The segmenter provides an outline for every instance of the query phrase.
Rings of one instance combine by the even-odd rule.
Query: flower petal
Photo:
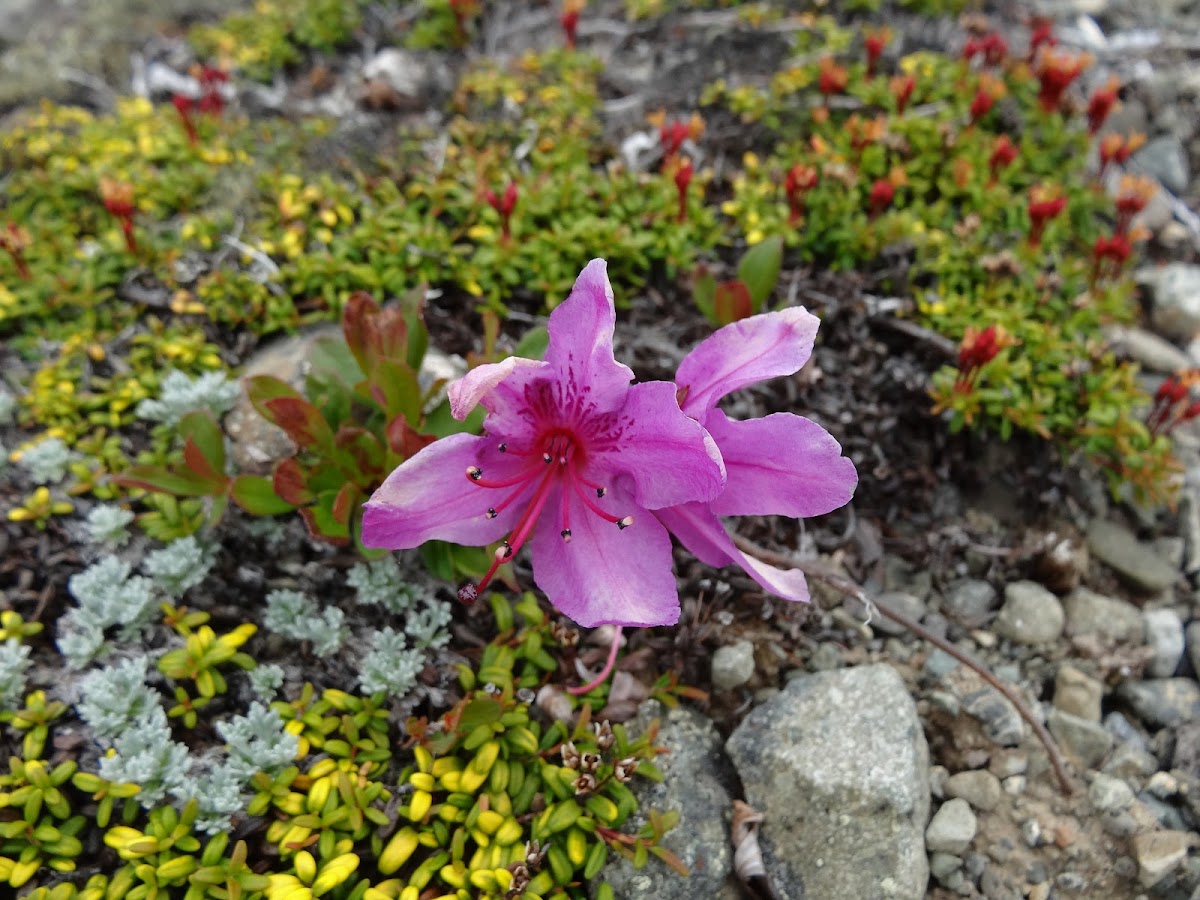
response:
[[[720,449],[727,471],[727,484],[722,494],[710,503],[715,515],[782,515],[799,518],[824,514],[845,505],[852,498],[858,480],[853,461],[841,455],[841,446],[825,429],[806,418],[788,413],[780,413],[745,421],[730,420],[720,409],[713,409],[704,423]]]
[[[568,298],[551,313],[548,324],[549,340],[545,360],[558,371],[574,395],[589,393],[597,408],[612,408],[605,398],[611,393],[625,390],[633,377],[632,370],[614,360],[613,341],[615,309],[612,289],[606,273],[606,260],[593,258],[580,273]]]
[[[703,421],[705,413],[723,396],[748,385],[770,378],[793,374],[805,364],[811,354],[819,320],[803,308],[793,307],[740,320],[723,327],[696,346],[682,361],[677,371],[676,381],[686,394],[681,405],[685,412]]]
[[[610,491],[616,510],[634,510],[633,523],[623,530],[588,511],[576,494],[569,497],[572,540],[568,543],[560,536],[561,520],[556,516],[544,515],[539,518],[532,542],[533,565],[536,583],[559,611],[585,628],[608,624],[636,626],[672,625],[678,621],[680,610],[676,581],[673,574],[671,543],[666,530],[650,513],[635,508],[631,496],[617,486]]]
[[[517,502],[492,519],[486,517],[487,506],[496,504],[507,491],[493,491],[473,483],[466,475],[466,469],[473,464],[483,468],[489,477],[501,479],[515,472],[521,463],[496,452],[494,439],[465,434],[455,434],[432,443],[395,469],[364,505],[362,535],[364,546],[394,549],[414,548],[432,538],[470,545],[483,545],[496,541],[512,528],[525,504]]]
[[[677,405],[675,385],[668,382],[648,382],[630,387],[612,445],[595,451],[597,469],[615,476],[629,476],[638,506],[651,509],[693,501],[709,500],[721,493],[725,480],[725,473],[717,446],[697,421],[684,414]]]
[[[448,392],[452,415],[460,421],[465,419],[478,403],[485,401],[488,395],[518,368],[533,367],[549,368],[544,362],[520,357],[509,357],[499,363],[480,365],[449,385]]]
[[[665,509],[655,510],[653,514],[671,531],[690,552],[707,565],[720,566],[731,564],[739,566],[755,581],[770,593],[790,601],[808,602],[810,598],[804,574],[798,569],[783,570],[766,564],[743,553],[736,547],[719,520],[704,503],[691,503]]]

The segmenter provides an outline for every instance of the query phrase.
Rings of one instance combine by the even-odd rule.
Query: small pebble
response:
[[[1020,829],[1021,836],[1027,846],[1034,848],[1038,847],[1042,842],[1042,829],[1040,824],[1036,818],[1030,818],[1021,824]]]
[[[1088,789],[1088,797],[1095,808],[1101,812],[1112,813],[1119,812],[1127,808],[1133,803],[1135,798],[1133,790],[1122,780],[1112,776],[1101,773],[1096,775]]]

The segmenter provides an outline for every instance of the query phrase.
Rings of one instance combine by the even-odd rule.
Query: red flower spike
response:
[[[583,6],[585,5],[584,0],[566,0],[563,6],[563,10],[559,17],[559,21],[564,33],[567,48],[574,50],[576,46],[578,24]]]
[[[1092,56],[1086,53],[1074,55],[1047,47],[1042,47],[1037,54],[1034,63],[1034,73],[1039,81],[1038,101],[1045,112],[1052,112],[1060,108],[1066,90],[1092,62]]]
[[[837,65],[833,58],[828,56],[821,59],[819,65],[818,88],[827,101],[829,96],[843,93],[848,83],[848,71],[844,68]]]
[[[1146,423],[1152,435],[1167,434],[1181,423],[1200,415],[1200,402],[1195,401],[1189,402],[1191,389],[1200,379],[1200,373],[1196,369],[1169,375],[1161,384],[1154,395],[1154,404],[1147,417]]]
[[[687,220],[688,200],[688,189],[693,177],[694,171],[691,161],[687,159],[683,159],[677,168],[674,177],[674,181],[678,194],[678,221],[682,223]]]
[[[993,149],[989,159],[989,166],[991,182],[993,183],[997,180],[999,172],[1011,165],[1017,158],[1019,151],[1007,135],[1000,135],[993,145]]]
[[[1145,177],[1125,175],[1120,180],[1115,204],[1117,212],[1116,231],[1120,233],[1128,232],[1134,217],[1143,210],[1158,191],[1158,185],[1153,179]]]
[[[803,215],[805,206],[804,195],[818,184],[819,176],[817,170],[813,167],[800,164],[796,164],[787,172],[784,182],[784,188],[789,207],[789,224],[793,226],[798,224]]]
[[[1103,175],[1109,164],[1114,162],[1119,165],[1124,165],[1133,153],[1144,145],[1146,139],[1144,134],[1134,132],[1126,137],[1116,134],[1108,134],[1101,139],[1098,150],[1100,162],[1099,175]]]
[[[0,247],[10,255],[18,274],[24,280],[31,279],[31,273],[24,256],[24,251],[32,242],[27,230],[13,222],[9,222],[0,232]]]
[[[105,177],[100,180],[99,192],[105,209],[119,221],[129,253],[137,253],[137,247],[133,225],[133,217],[135,210],[133,186],[125,182],[121,182]]]
[[[1105,86],[1096,90],[1091,96],[1087,109],[1088,126],[1089,134],[1094,135],[1100,130],[1110,113],[1118,103],[1118,91],[1120,87],[1120,81],[1114,76],[1110,76]]]
[[[1031,191],[1027,207],[1027,211],[1031,221],[1031,226],[1028,241],[1031,246],[1038,246],[1047,223],[1062,213],[1066,205],[1066,198],[1052,193],[1043,187],[1035,186]]]
[[[955,385],[955,390],[961,393],[970,390],[973,386],[982,367],[993,360],[1006,347],[1015,346],[1018,342],[999,325],[992,324],[981,330],[969,325],[965,330],[959,349],[958,362],[959,373]]]
[[[998,33],[992,32],[980,37],[974,36],[970,38],[965,42],[962,55],[963,59],[970,62],[977,56],[982,56],[985,65],[992,66],[999,66],[1008,58],[1008,46],[1006,40]]]
[[[969,108],[970,120],[972,124],[976,123],[991,110],[995,102],[995,98],[981,85],[978,89]]]
[[[190,145],[196,146],[200,140],[192,116],[192,112],[196,104],[192,98],[182,94],[174,94],[172,98],[173,104],[179,115]]]
[[[866,78],[874,78],[878,61],[882,55],[883,51],[892,38],[892,31],[886,27],[865,32],[864,43],[867,59]]]
[[[1031,31],[1027,61],[1032,63],[1036,56],[1038,50],[1042,47],[1055,47],[1058,42],[1053,33],[1054,23],[1052,19],[1042,16],[1033,16],[1029,23]]]
[[[877,216],[891,205],[895,196],[895,187],[891,181],[885,178],[875,180],[869,194],[869,209],[871,218]]]
[[[889,87],[897,106],[897,113],[902,115],[915,89],[915,77],[911,75],[901,76],[897,75],[889,81]]]
[[[510,226],[511,222],[511,217],[519,198],[518,189],[516,183],[510,181],[499,198],[493,190],[487,190],[484,195],[485,200],[501,216],[502,238],[507,241],[511,236]]]

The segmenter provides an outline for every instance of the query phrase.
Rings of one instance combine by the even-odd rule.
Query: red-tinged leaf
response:
[[[388,360],[405,361],[408,350],[408,325],[403,310],[395,306],[382,309],[375,317],[374,322],[373,349],[376,355],[376,363]]]
[[[211,485],[214,493],[219,491],[228,484],[229,480],[223,471],[217,471],[192,437],[188,437],[185,442],[183,454],[185,464],[189,472],[205,482]]]
[[[386,451],[376,436],[365,428],[343,425],[338,430],[335,436],[335,447],[349,457],[349,462],[354,471],[359,477],[353,480],[360,484],[369,483],[373,485],[387,473],[382,471],[385,465]]]
[[[776,235],[768,238],[751,247],[744,255],[739,263],[737,272],[740,282],[745,284],[751,298],[751,306],[754,311],[761,310],[777,283],[781,269],[783,253],[783,238]]]
[[[312,536],[317,539],[339,546],[349,543],[349,528],[344,524],[339,523],[333,518],[332,507],[335,495],[331,492],[321,496],[316,504],[302,508],[300,512]]]
[[[397,415],[386,425],[386,433],[389,445],[392,451],[399,454],[405,459],[410,458],[422,449],[437,440],[436,436],[417,432],[408,422],[403,415]]]
[[[224,486],[215,491],[212,482],[206,481],[186,470],[175,472],[156,466],[134,466],[113,477],[114,482],[123,486],[140,488],[149,491],[187,497],[211,496],[223,492]]]
[[[231,489],[232,499],[244,510],[254,516],[273,516],[295,509],[296,504],[291,503],[278,496],[271,479],[260,476],[243,475],[234,480]]]
[[[282,396],[267,400],[264,404],[269,414],[268,419],[285,431],[288,435],[299,447],[307,449],[316,447],[327,448],[332,445],[333,435],[331,428],[319,410],[308,401],[300,397],[290,397]]]
[[[347,346],[364,372],[368,371],[367,353],[368,339],[371,318],[378,312],[379,307],[366,291],[355,291],[348,299],[342,313],[342,328]]]
[[[380,403],[389,418],[399,413],[404,415],[411,425],[418,425],[422,411],[422,392],[416,371],[403,361],[387,360],[379,363],[372,378],[371,386],[372,394]]]
[[[312,502],[316,497],[308,487],[306,475],[294,457],[280,461],[275,467],[272,478],[272,485],[273,491],[282,501],[295,506],[303,506]]]
[[[178,433],[186,439],[191,439],[208,462],[212,469],[224,476],[226,463],[225,440],[224,435],[216,419],[208,411],[194,411],[182,417],[178,426]]]
[[[360,495],[358,487],[351,483],[346,483],[338,492],[334,499],[331,511],[334,520],[338,523],[348,527],[357,501]]]
[[[684,862],[675,853],[660,845],[656,845],[649,850],[681,876],[686,877],[689,875],[689,870]]]
[[[276,377],[267,375],[246,377],[243,381],[247,395],[255,409],[265,418],[275,424],[274,418],[267,405],[269,401],[280,398],[303,399],[302,395],[287,383]]]
[[[736,279],[717,284],[714,300],[714,310],[717,323],[722,326],[750,316],[753,311],[753,303],[748,287],[742,282]]]

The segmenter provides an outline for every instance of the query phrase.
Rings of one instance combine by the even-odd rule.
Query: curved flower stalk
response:
[[[732,564],[739,566],[767,591],[790,601],[809,601],[809,591],[800,570],[780,570],[740,552],[719,520],[722,515],[782,515],[799,518],[825,514],[849,502],[857,484],[857,472],[834,438],[819,425],[799,415],[780,413],[745,421],[731,420],[716,404],[723,396],[760,381],[797,372],[810,357],[820,320],[800,307],[749,317],[723,327],[694,348],[681,363],[676,375],[681,409],[704,426],[720,449],[728,477],[724,491],[712,501],[688,503],[654,511],[657,518],[703,563],[717,567]]]
[[[648,510],[714,499],[724,488],[725,471],[717,448],[697,419],[678,408],[674,383],[654,382],[631,385],[632,371],[614,359],[612,345],[615,309],[604,260],[596,259],[583,269],[569,298],[550,315],[549,344],[544,361],[516,358],[478,367],[449,387],[452,414],[462,420],[480,403],[487,409],[483,436],[456,434],[432,443],[397,468],[365,505],[362,530],[364,545],[393,549],[413,548],[432,538],[479,546],[504,539],[485,578],[460,590],[460,598],[469,603],[488,585],[497,568],[530,543],[536,582],[556,608],[582,626],[674,624],[680,615],[669,533]]]

